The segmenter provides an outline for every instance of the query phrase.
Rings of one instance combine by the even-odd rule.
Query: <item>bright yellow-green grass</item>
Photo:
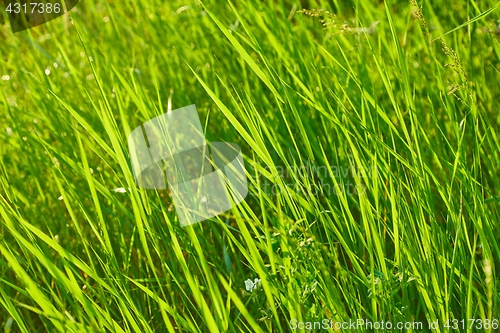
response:
[[[499,110],[500,94],[500,10],[496,1],[322,1],[234,1],[84,0],[66,16],[13,35],[8,22],[0,28],[0,321],[4,332],[285,332],[293,331],[386,332],[391,324],[394,332],[495,332],[500,324],[500,198]],[[208,141],[231,141],[242,147],[250,190],[245,202],[216,217],[182,229],[169,190],[145,190],[135,186],[127,140],[130,131],[156,116],[195,103]]]

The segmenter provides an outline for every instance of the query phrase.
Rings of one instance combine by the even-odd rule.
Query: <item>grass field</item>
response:
[[[0,322],[4,332],[287,332],[291,331],[386,332],[392,323],[394,332],[496,332],[500,324],[500,146],[498,105],[500,94],[500,11],[495,1],[288,1],[233,1],[84,0],[68,15],[14,35],[8,23],[0,27]],[[208,141],[235,142],[242,148],[250,190],[245,202],[218,216],[182,229],[168,190],[138,189],[131,170],[127,137],[133,129],[157,115],[195,103]],[[354,329],[342,324],[363,319],[365,324]],[[367,324],[386,322],[376,330]],[[252,289],[248,280],[260,282]]]

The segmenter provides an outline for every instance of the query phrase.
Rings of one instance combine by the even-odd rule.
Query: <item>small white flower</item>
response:
[[[244,281],[246,290],[250,292],[253,292],[253,290],[259,288],[261,284],[261,280],[257,278],[255,278],[254,281],[248,279]]]
[[[128,191],[124,188],[116,188],[112,190],[115,192],[118,193],[125,193]],[[129,188],[128,190],[130,190]]]
[[[246,290],[251,292],[253,288],[254,284],[250,279],[248,279],[244,281]]]

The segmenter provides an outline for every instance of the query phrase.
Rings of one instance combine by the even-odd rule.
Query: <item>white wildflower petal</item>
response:
[[[249,279],[248,279],[244,281],[246,290],[250,292],[252,292],[253,286],[254,288],[254,283]]]
[[[259,278],[255,278],[254,281],[254,288],[252,289],[256,289],[260,288],[261,284],[261,280]]]

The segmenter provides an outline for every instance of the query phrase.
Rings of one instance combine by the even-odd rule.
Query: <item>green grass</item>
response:
[[[69,15],[13,35],[8,24],[1,27],[0,64],[0,322],[6,332],[289,332],[293,321],[344,321],[364,319],[374,322],[422,322],[424,328],[403,331],[428,332],[430,322],[440,321],[436,332],[455,331],[445,327],[447,320],[500,319],[500,223],[500,150],[498,102],[500,95],[500,43],[495,31],[499,12],[495,1],[417,2],[422,10],[406,1],[268,1],[200,2],[144,0],[83,0]],[[241,147],[248,175],[249,195],[243,203],[219,216],[181,229],[169,191],[137,189],[131,170],[127,138],[132,129],[160,114],[191,104],[196,104],[208,141],[235,142]],[[261,286],[252,292],[245,291],[245,280],[261,278]],[[458,332],[495,332],[469,323]],[[125,193],[114,192],[115,188],[131,188]],[[363,326],[359,332],[376,331]]]

